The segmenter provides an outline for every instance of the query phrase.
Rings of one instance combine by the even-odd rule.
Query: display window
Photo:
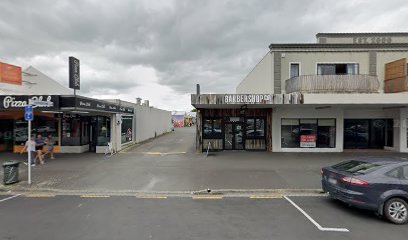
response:
[[[210,139],[221,139],[223,138],[222,125],[222,119],[220,118],[216,118],[212,119],[204,119],[203,124],[203,138]]]
[[[134,141],[133,140],[133,116],[122,116],[121,133],[121,142],[122,144],[126,143]]]
[[[335,148],[336,130],[336,123],[335,119],[282,119],[281,128],[281,147],[284,148]]]
[[[54,118],[54,116],[35,116],[32,122],[32,129],[31,133],[36,135],[41,135],[44,139],[50,135],[53,139],[55,145],[59,145],[58,138],[58,119]],[[24,145],[28,138],[28,123],[24,119],[20,119],[15,121],[14,129],[14,133],[15,145]]]

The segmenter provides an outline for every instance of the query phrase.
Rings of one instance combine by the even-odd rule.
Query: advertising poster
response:
[[[303,148],[315,148],[316,146],[316,140],[317,138],[315,134],[311,135],[301,135],[300,138],[300,147]]]

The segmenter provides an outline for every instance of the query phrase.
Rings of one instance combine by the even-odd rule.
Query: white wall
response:
[[[316,109],[313,107],[286,107],[282,106],[273,109],[272,118],[272,151],[275,152],[343,152],[343,110],[340,108]],[[336,118],[336,148],[281,148],[281,118],[311,118],[315,119],[322,118]]]
[[[274,88],[273,83],[273,60],[272,55],[269,51],[264,57],[252,70],[240,83],[236,89],[236,93],[240,94],[249,93],[257,94],[272,93]]]
[[[140,142],[171,131],[171,112],[169,111],[158,109],[141,105],[139,106],[135,106],[135,122],[134,124],[135,128],[134,133],[135,131],[135,136],[136,142]]]

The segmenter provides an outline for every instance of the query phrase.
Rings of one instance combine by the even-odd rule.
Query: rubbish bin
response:
[[[18,175],[19,173],[19,162],[17,161],[8,161],[4,163],[3,162],[4,176],[4,180],[3,180],[5,185],[16,183],[19,181]]]

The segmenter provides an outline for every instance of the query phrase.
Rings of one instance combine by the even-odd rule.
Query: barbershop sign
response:
[[[224,103],[229,104],[258,104],[267,103],[271,101],[271,95],[265,94],[226,94],[224,97]]]
[[[52,95],[2,95],[4,96],[0,96],[0,110],[24,110],[24,107],[28,105],[30,100],[35,101],[46,101],[52,103],[52,106],[39,106],[33,105],[33,108],[40,108],[46,110],[53,110],[58,109],[59,105],[59,100],[58,96]]]

